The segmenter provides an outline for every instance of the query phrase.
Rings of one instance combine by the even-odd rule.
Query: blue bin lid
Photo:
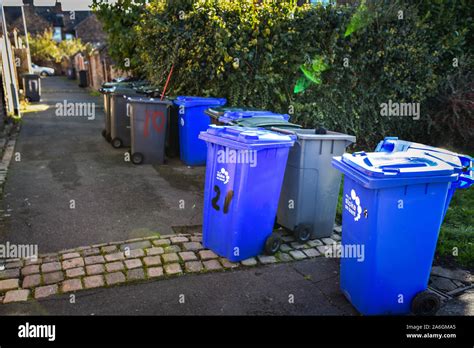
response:
[[[343,154],[342,161],[367,176],[384,178],[397,176],[398,177],[436,176],[451,175],[454,171],[453,167],[442,161],[424,156],[420,153],[417,155],[409,153],[373,153],[358,152],[351,154]]]
[[[444,149],[418,143],[401,140],[396,137],[387,137],[378,144],[375,151],[378,152],[392,153],[397,152],[407,152],[419,156],[422,154],[445,162],[453,167],[456,172],[465,172],[470,170],[474,167],[473,163],[474,161],[472,157],[460,154]]]
[[[205,141],[234,148],[245,149],[257,149],[281,147],[292,147],[296,139],[295,135],[284,135],[269,131],[262,128],[253,128],[233,126],[221,126],[211,125],[206,131],[200,133],[199,138]]]
[[[223,116],[219,117],[219,121],[225,123],[229,123],[248,118],[255,118],[259,117],[274,118],[283,120],[288,121],[291,117],[287,114],[282,114],[274,113],[270,111],[262,110],[246,110],[242,111],[233,111],[225,112]]]
[[[174,101],[174,103],[180,106],[190,107],[199,106],[222,106],[226,104],[227,100],[224,98],[201,97],[191,96],[178,96]]]
[[[334,157],[332,162],[333,166],[341,171],[346,175],[366,188],[375,189],[416,184],[423,184],[439,182],[452,182],[458,180],[459,174],[456,174],[453,167],[443,161],[428,157],[421,154],[417,155],[404,152],[390,153],[384,153],[378,152],[372,153],[358,152],[351,154],[345,154],[340,157]]]

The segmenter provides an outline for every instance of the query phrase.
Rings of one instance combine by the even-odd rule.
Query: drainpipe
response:
[[[21,6],[21,8],[23,23],[25,36],[25,40],[27,51],[27,57],[28,69],[28,73],[31,74],[33,73],[32,67],[31,54],[29,43],[28,33],[25,15],[24,10],[24,6]]]

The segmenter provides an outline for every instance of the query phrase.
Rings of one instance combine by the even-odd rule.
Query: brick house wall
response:
[[[102,83],[106,82],[104,62],[102,61],[100,51],[95,51],[89,58],[89,69],[90,83],[91,87],[95,89],[99,89]]]

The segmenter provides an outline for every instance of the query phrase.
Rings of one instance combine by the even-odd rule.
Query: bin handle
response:
[[[130,105],[131,107],[130,103],[127,103],[126,106],[126,116],[129,117],[130,117],[131,112],[130,109]]]
[[[282,134],[287,134],[291,135],[295,133],[295,132],[288,129],[279,128],[278,126],[273,126],[269,129],[275,132],[284,133]]]
[[[466,189],[470,187],[474,184],[474,176],[469,175],[465,174],[461,174],[459,177],[459,188],[462,189]]]
[[[400,168],[382,168],[382,171],[385,173],[389,174],[396,175],[400,173]]]
[[[357,151],[359,152],[355,152],[351,155],[355,157],[360,156],[367,156],[365,151]]]

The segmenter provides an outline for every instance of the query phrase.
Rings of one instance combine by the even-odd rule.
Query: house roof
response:
[[[71,18],[71,12],[67,11],[66,12],[62,11],[59,2],[56,6],[44,7],[29,5],[24,6],[25,15],[27,24],[28,30],[34,33],[42,32],[46,29],[51,28],[55,26],[62,27],[65,32],[74,32],[75,27],[92,15],[92,11],[78,11],[74,12],[74,19]],[[22,33],[23,29],[23,22],[21,14],[21,9],[18,7],[8,7],[4,9],[7,19],[7,23],[11,23],[8,27],[17,27]]]

